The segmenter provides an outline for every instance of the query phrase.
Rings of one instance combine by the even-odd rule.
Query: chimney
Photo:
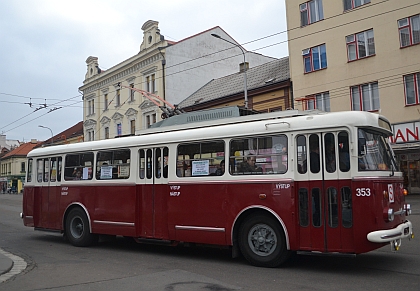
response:
[[[34,144],[38,143],[37,142],[37,139],[31,139],[31,143]]]
[[[249,63],[247,62],[243,63],[240,63],[239,66],[239,70],[240,68],[239,72],[241,72],[241,73],[249,69]]]

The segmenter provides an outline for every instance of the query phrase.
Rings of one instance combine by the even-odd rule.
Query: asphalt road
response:
[[[0,195],[0,248],[25,260],[27,267],[23,272],[0,284],[0,290],[62,290],[66,291],[81,290],[212,290],[220,291],[231,290],[414,290],[420,290],[420,239],[404,240],[400,251],[393,253],[388,246],[367,254],[363,254],[356,257],[294,256],[290,262],[281,268],[270,269],[250,266],[243,258],[232,259],[228,250],[198,247],[171,247],[130,243],[122,238],[102,240],[97,246],[86,248],[73,247],[59,235],[35,231],[30,228],[24,227],[19,217],[22,195]],[[407,198],[412,205],[413,212],[409,219],[413,222],[415,234],[420,224],[420,195]]]

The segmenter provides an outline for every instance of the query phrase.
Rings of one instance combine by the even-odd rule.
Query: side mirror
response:
[[[365,156],[366,154],[366,139],[364,138],[359,138],[358,141],[358,154],[359,158],[361,156]]]

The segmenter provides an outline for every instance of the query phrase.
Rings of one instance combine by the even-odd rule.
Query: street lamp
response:
[[[244,106],[247,111],[248,108],[248,104],[247,87],[247,83],[246,66],[245,53],[242,47],[239,45],[235,43],[223,38],[220,36],[216,34],[210,34],[214,37],[223,40],[240,48],[243,55],[244,60],[243,62],[244,68],[243,72],[244,76]]]
[[[46,128],[44,129],[49,129],[51,133],[52,137],[51,140],[51,144],[53,144],[53,133],[51,129],[51,128],[44,126],[40,125],[37,127]]]

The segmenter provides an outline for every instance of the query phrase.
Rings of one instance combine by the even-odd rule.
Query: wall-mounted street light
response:
[[[244,76],[244,106],[247,111],[248,108],[248,102],[247,89],[247,85],[246,64],[245,53],[242,47],[239,45],[235,43],[223,38],[220,36],[216,34],[210,34],[214,37],[225,41],[238,47],[241,51],[243,55],[243,64],[244,68],[243,72]]]
[[[51,133],[52,137],[51,140],[51,144],[53,144],[53,133],[51,129],[51,128],[45,126],[39,125],[38,126],[38,127],[45,128],[45,129],[49,129]]]

